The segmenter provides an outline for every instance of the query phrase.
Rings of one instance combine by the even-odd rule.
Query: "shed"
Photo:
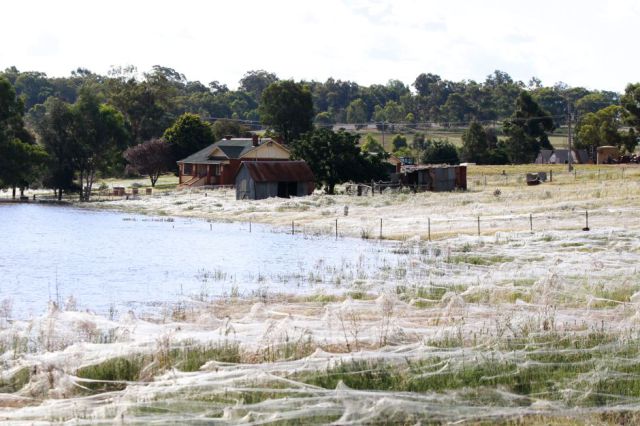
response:
[[[610,164],[617,160],[620,155],[618,148],[614,146],[598,146],[597,149],[597,164]]]
[[[303,196],[310,195],[315,187],[315,178],[307,163],[303,161],[243,161],[237,173],[235,181],[236,191],[236,199],[263,199],[271,197],[288,198],[292,196]]]
[[[414,186],[418,189],[430,191],[452,191],[458,189],[467,190],[467,185],[466,166],[432,165],[434,166],[406,166],[401,175],[401,180],[404,185]]]
[[[567,149],[544,150],[544,149],[539,152],[534,164],[568,164],[569,160],[570,151]],[[571,151],[571,162],[574,164],[588,164],[590,161],[587,151],[583,149],[575,149]]]

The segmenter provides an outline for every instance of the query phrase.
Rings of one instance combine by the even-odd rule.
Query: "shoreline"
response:
[[[325,195],[316,194],[305,197],[286,199],[273,198],[255,201],[235,200],[233,190],[217,190],[168,191],[134,199],[92,201],[88,203],[72,202],[73,206],[89,209],[118,211],[152,216],[193,218],[222,223],[258,223],[286,230],[294,226],[296,232],[312,235],[334,235],[345,236],[358,238],[403,241],[408,239],[441,240],[465,235],[485,237],[514,232],[581,231],[585,226],[586,213],[590,227],[610,227],[612,223],[625,229],[635,229],[640,227],[634,211],[640,204],[640,181],[630,179],[622,181],[563,183],[549,183],[537,186],[471,187],[468,191],[407,193],[384,193],[373,196]]]

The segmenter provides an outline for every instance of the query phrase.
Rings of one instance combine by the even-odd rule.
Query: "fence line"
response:
[[[509,216],[469,216],[457,218],[436,218],[428,216],[419,217],[421,226],[415,224],[416,218],[400,218],[396,219],[387,217],[371,218],[365,222],[357,224],[349,223],[349,219],[332,219],[324,225],[312,224],[310,225],[292,221],[290,234],[301,236],[334,236],[336,240],[340,237],[360,237],[364,239],[395,240],[401,240],[419,235],[429,241],[436,239],[459,235],[475,236],[479,237],[511,232],[535,234],[557,231],[577,231],[586,232],[609,226],[605,224],[594,225],[594,217],[602,219],[610,219],[612,213],[610,209],[578,210],[568,213],[555,212],[551,214],[540,214],[526,213]],[[618,227],[627,228],[640,227],[640,221],[636,223],[626,223]],[[625,212],[621,209],[619,213]]]

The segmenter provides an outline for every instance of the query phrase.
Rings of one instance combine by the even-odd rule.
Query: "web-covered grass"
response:
[[[397,423],[464,422],[555,424],[637,422],[640,403],[640,279],[637,267],[640,256],[640,230],[617,223],[588,231],[508,232],[485,236],[460,236],[429,242],[415,238],[390,246],[401,260],[382,264],[374,271],[354,271],[355,265],[329,270],[320,263],[313,268],[313,294],[229,294],[223,298],[195,297],[191,302],[165,306],[154,315],[140,317],[134,312],[115,313],[108,318],[69,307],[52,307],[46,314],[28,321],[12,320],[8,308],[0,319],[0,422],[74,421],[80,424],[110,424],[115,421],[136,422],[295,424],[300,423]],[[225,277],[210,273],[209,279],[223,281]]]

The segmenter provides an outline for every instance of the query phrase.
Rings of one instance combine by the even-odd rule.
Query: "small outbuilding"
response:
[[[240,200],[247,199],[257,200],[272,197],[288,198],[294,196],[303,196],[310,195],[315,188],[315,176],[305,161],[243,161],[236,175],[235,183],[236,189],[236,199]]]
[[[414,187],[418,190],[435,191],[442,191],[467,190],[467,167],[460,165],[421,165],[419,166],[405,166],[400,174],[400,181],[405,185]]]
[[[575,149],[571,151],[567,149],[544,150],[543,148],[539,153],[534,163],[537,164],[569,164],[569,157],[571,154],[571,162],[574,164],[587,164],[591,162],[587,151],[583,149]]]
[[[620,152],[617,147],[613,146],[598,146],[597,149],[597,164],[611,164],[618,160],[620,156]]]

